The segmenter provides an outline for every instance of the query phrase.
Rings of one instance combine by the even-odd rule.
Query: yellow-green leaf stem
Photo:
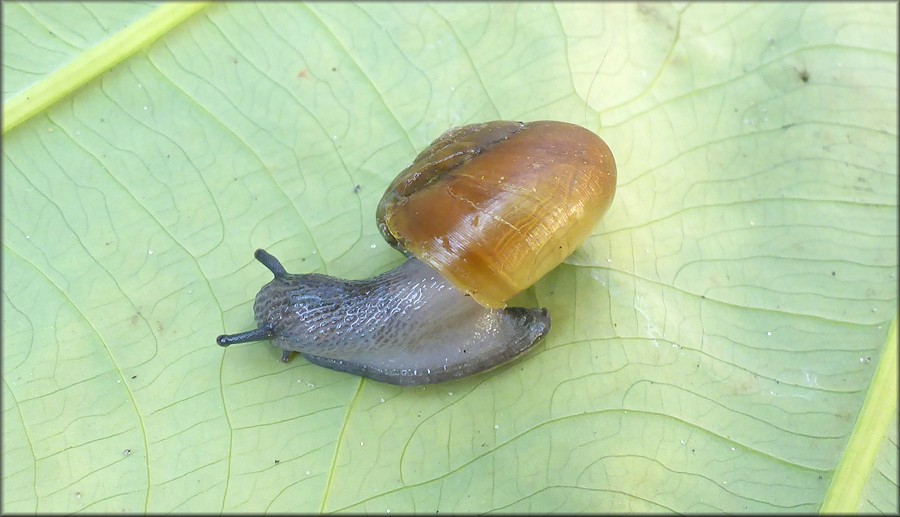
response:
[[[897,316],[893,321],[873,380],[849,442],[840,461],[820,509],[820,513],[853,513],[858,507],[865,485],[869,478],[884,436],[898,407],[898,349]]]
[[[53,74],[8,101],[4,104],[3,121],[3,134],[48,107],[86,83],[153,42],[192,15],[207,5],[207,3],[174,3],[160,6],[148,16],[138,21],[91,49],[85,52],[76,59]]]

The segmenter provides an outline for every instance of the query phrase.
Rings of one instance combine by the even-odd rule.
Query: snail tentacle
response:
[[[270,270],[276,278],[284,277],[287,273],[285,269],[278,259],[264,250],[265,249],[257,249],[254,254],[255,259],[257,260]]]
[[[273,333],[271,327],[267,325],[262,327],[241,333],[232,335],[224,334],[217,337],[216,341],[220,346],[225,347],[235,344],[265,340],[273,338]]]

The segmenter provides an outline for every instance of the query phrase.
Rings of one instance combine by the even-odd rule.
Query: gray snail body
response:
[[[347,281],[320,274],[287,274],[276,259],[262,249],[254,255],[276,275],[257,295],[253,310],[263,335],[252,335],[253,340],[267,338],[284,351],[281,359],[286,362],[294,351],[315,364],[393,384],[410,385],[437,383],[485,370],[514,358],[546,335],[551,325],[546,310],[517,308],[487,309],[463,294],[431,268],[415,258],[410,258],[396,269],[367,280]],[[415,324],[431,318],[436,313],[442,317],[433,324]]]
[[[604,142],[588,130],[561,122],[526,123],[499,121],[453,128],[433,142],[389,187],[377,210],[378,227],[387,241],[408,257],[398,268],[367,280],[344,280],[318,274],[289,274],[271,254],[258,249],[254,256],[275,275],[259,292],[253,308],[258,329],[216,338],[220,346],[267,339],[282,350],[285,363],[295,351],[314,364],[392,384],[417,385],[441,382],[492,369],[524,353],[549,333],[550,319],[546,309],[505,308],[506,300],[533,284],[581,244],[611,203],[615,189],[616,174],[614,158]]]

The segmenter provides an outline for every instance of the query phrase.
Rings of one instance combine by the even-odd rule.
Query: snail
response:
[[[320,274],[289,274],[277,259],[260,248],[254,255],[275,277],[258,292],[253,307],[258,329],[216,338],[220,346],[267,339],[280,349],[285,363],[295,351],[314,364],[396,385],[417,385],[437,383],[492,369],[524,353],[550,332],[550,318],[546,308],[505,307],[508,299],[534,284],[584,242],[614,199],[617,167],[608,145],[593,132],[573,124],[551,121],[528,122],[494,121],[450,129],[428,146],[389,186],[376,210],[377,226],[387,242],[408,257],[398,268],[366,280],[343,280]]]

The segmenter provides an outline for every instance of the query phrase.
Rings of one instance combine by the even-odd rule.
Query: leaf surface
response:
[[[152,4],[5,4],[3,8],[3,511],[11,512],[351,511],[356,512],[814,512],[821,508],[860,436],[879,445],[856,493],[858,509],[897,512],[897,397],[865,401],[884,387],[875,371],[897,342],[888,330],[897,313],[897,6],[892,4],[527,4],[237,3],[209,5],[192,16]],[[267,248],[291,271],[361,278],[385,271],[403,260],[379,235],[372,217],[385,185],[431,141],[450,126],[495,119],[554,119],[578,123],[602,135],[616,155],[620,177],[614,204],[586,244],[515,303],[550,308],[554,331],[521,361],[485,374],[426,388],[397,388],[314,366],[299,358],[284,366],[276,349],[260,344],[219,348],[214,336],[251,329],[253,296],[271,275],[251,257],[255,248]],[[116,40],[137,27],[145,40],[127,51]],[[49,90],[47,108],[15,111]],[[892,418],[870,420],[863,404]],[[87,66],[96,54],[112,67]],[[76,86],[66,73],[79,65]]]

